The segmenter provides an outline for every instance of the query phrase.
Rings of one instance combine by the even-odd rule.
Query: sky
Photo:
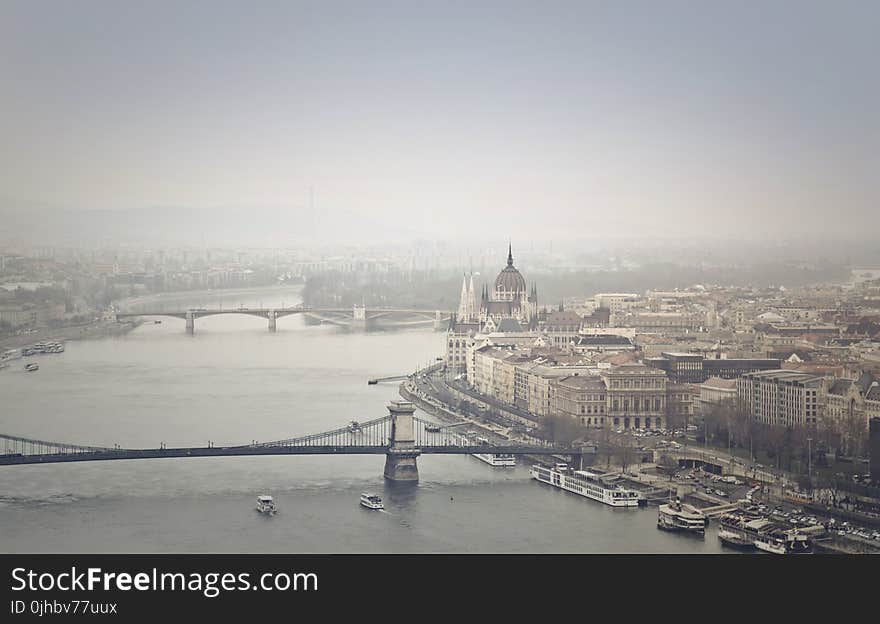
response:
[[[177,213],[195,238],[246,231],[254,236],[320,240],[501,237],[521,240],[644,237],[762,238],[810,236],[875,237],[880,225],[880,37],[880,2],[517,2],[294,2],[163,2],[6,0],[0,4],[0,213],[7,230],[59,216],[89,228],[109,210],[123,230],[130,214],[154,214],[171,229]]]

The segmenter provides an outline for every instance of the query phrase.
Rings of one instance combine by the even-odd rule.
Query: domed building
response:
[[[500,272],[495,280],[493,289],[490,295],[488,288],[484,286],[480,307],[479,320],[484,323],[489,322],[493,325],[498,326],[499,322],[506,319],[512,319],[517,321],[526,328],[537,320],[537,293],[535,285],[528,292],[525,280],[519,270],[515,268],[512,253],[512,246],[509,246],[507,264]]]
[[[490,334],[494,332],[517,333],[538,330],[538,314],[537,291],[534,285],[528,293],[524,278],[514,265],[511,246],[509,249],[507,264],[495,279],[492,291],[484,284],[479,306],[476,301],[473,276],[463,278],[459,309],[457,315],[452,316],[447,334],[447,348],[446,352],[447,374],[454,376],[466,371],[470,347],[474,346],[476,336],[480,334]]]

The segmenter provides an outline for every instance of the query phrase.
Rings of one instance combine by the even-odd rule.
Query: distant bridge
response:
[[[392,401],[388,407],[390,415],[362,423],[352,422],[346,427],[302,437],[238,446],[223,446],[191,447],[131,449],[69,444],[0,434],[0,466],[132,459],[241,456],[385,454],[386,458],[384,476],[392,481],[418,481],[416,458],[422,454],[467,454],[493,452],[517,455],[562,455],[570,457],[573,465],[580,465],[584,449],[509,442],[495,444],[481,444],[467,437],[453,433],[451,429],[464,423],[442,426],[414,417],[415,406],[408,401]]]
[[[149,309],[136,312],[116,312],[116,321],[130,318],[152,316],[160,316],[178,318],[185,320],[187,333],[193,334],[195,330],[195,319],[218,315],[241,314],[267,319],[269,331],[276,331],[276,319],[295,314],[303,314],[324,322],[362,329],[379,319],[383,319],[393,315],[405,315],[416,318],[412,320],[400,320],[392,322],[394,326],[432,326],[439,331],[448,325],[452,312],[438,310],[432,311],[422,309],[402,308],[377,308],[368,310],[365,306],[356,305],[351,308],[315,308],[304,306],[265,308],[240,307],[236,308],[192,308],[180,310]]]

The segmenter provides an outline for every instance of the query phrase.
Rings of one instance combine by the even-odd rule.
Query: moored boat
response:
[[[751,550],[755,549],[774,554],[806,554],[812,552],[812,542],[809,533],[781,526],[771,519],[758,515],[740,512],[723,515],[720,519],[721,526],[718,536],[724,545],[742,550]]]
[[[694,506],[682,503],[677,497],[676,500],[659,506],[657,524],[658,528],[673,531],[683,531],[703,535],[709,523],[709,519],[704,513]]]
[[[592,472],[580,470],[571,471],[566,467],[558,465],[553,468],[537,465],[533,465],[530,470],[530,475],[536,480],[573,493],[616,507],[633,507],[646,505],[647,500],[636,490],[625,488],[615,481],[619,478],[614,475],[600,475]]]
[[[745,551],[752,551],[756,548],[753,540],[737,532],[727,530],[722,528],[718,533],[718,537],[722,544],[723,545],[735,549]]]

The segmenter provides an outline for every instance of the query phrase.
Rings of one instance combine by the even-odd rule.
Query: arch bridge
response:
[[[116,313],[116,321],[133,318],[162,316],[183,319],[186,324],[186,333],[193,334],[195,330],[195,319],[211,316],[236,314],[268,319],[268,331],[275,332],[277,319],[296,314],[302,314],[322,322],[362,329],[381,320],[397,327],[408,326],[431,326],[438,331],[447,327],[452,313],[447,311],[404,308],[372,308],[368,310],[365,306],[356,305],[351,308],[314,308],[305,306],[277,307],[268,308],[264,307],[254,308],[241,306],[236,308],[191,308],[183,310],[148,309],[134,312],[130,311]],[[397,316],[399,320],[390,320]]]

